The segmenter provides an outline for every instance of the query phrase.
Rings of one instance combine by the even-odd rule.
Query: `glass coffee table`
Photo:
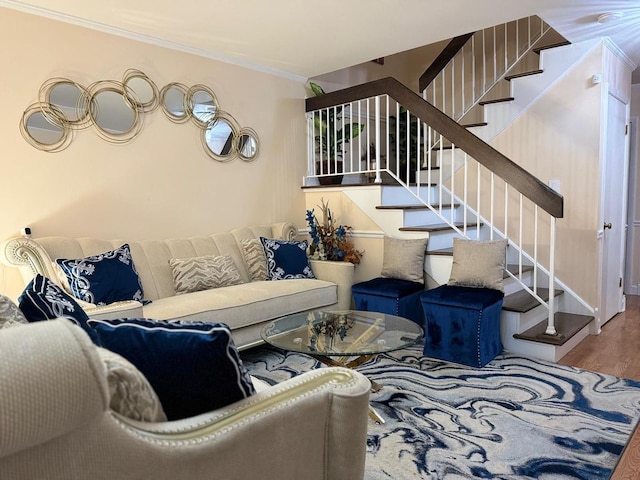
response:
[[[319,310],[294,314],[279,318],[265,325],[261,332],[262,338],[269,344],[284,350],[304,353],[327,365],[355,368],[378,354],[408,347],[423,338],[424,333],[422,327],[408,319],[383,313],[360,311],[327,311]],[[369,414],[377,423],[384,423],[384,419],[370,406]],[[373,391],[377,391],[383,386],[370,379]]]

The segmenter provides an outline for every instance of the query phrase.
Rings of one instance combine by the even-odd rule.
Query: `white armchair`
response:
[[[110,411],[105,368],[87,334],[66,320],[60,319],[0,330],[0,479],[50,480],[205,479],[355,479],[363,479],[370,382],[360,373],[340,368],[324,368],[305,373],[224,408],[184,420],[162,423],[147,423],[130,420]]]

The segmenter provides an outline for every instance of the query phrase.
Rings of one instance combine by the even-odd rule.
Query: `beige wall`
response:
[[[305,200],[300,187],[306,166],[306,126],[304,112],[305,82],[280,77],[7,9],[0,8],[0,57],[3,62],[3,77],[0,98],[4,113],[0,118],[2,187],[0,191],[0,239],[16,235],[23,226],[31,226],[34,236],[61,235],[132,239],[150,239],[205,234],[258,223],[290,221],[304,227]],[[208,85],[216,93],[222,109],[232,113],[241,125],[255,128],[261,142],[259,159],[251,163],[236,160],[225,164],[214,161],[205,154],[200,143],[199,131],[192,123],[174,125],[158,110],[146,116],[143,130],[139,137],[124,146],[107,143],[90,130],[80,131],[66,150],[58,153],[44,153],[30,146],[21,136],[18,127],[23,111],[37,99],[40,85],[51,77],[67,77],[85,86],[99,80],[119,80],[128,68],[142,69],[160,88],[170,82]],[[0,291],[15,295],[17,275],[5,270],[0,276]]]
[[[630,72],[626,72],[621,62],[602,45],[595,49],[493,141],[492,145],[547,184],[552,179],[559,179],[561,184],[560,190],[564,198],[564,217],[557,222],[556,276],[593,307],[599,304],[597,288],[599,244],[595,233],[599,229],[601,192],[600,160],[602,103],[602,89],[608,81],[614,91],[628,94],[630,83]],[[591,80],[592,75],[602,72],[603,82],[594,86]]]

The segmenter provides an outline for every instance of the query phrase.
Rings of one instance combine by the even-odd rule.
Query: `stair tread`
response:
[[[512,80],[512,79],[535,75],[543,73],[543,70],[539,69],[538,70],[534,70],[505,76],[504,79],[508,81]]]
[[[517,339],[525,340],[559,346],[563,345],[593,320],[594,316],[590,316],[561,312],[557,312],[554,317],[554,325],[559,335],[555,337],[547,336],[545,334],[547,323],[546,319],[522,333],[514,334],[513,337]]]
[[[486,122],[479,122],[475,123],[472,123],[460,125],[465,128],[469,128],[482,126],[486,126],[489,124]]]
[[[568,41],[563,41],[565,42],[560,42],[542,46],[537,47],[532,50],[537,54],[546,49],[556,48],[557,47],[569,45],[572,43]]]
[[[478,102],[479,105],[486,105],[496,103],[507,102],[515,100],[515,98],[513,97],[506,97],[502,98],[494,99],[490,100],[486,100]]]
[[[521,267],[517,264],[507,264],[504,275],[504,278],[510,277],[509,276],[506,271],[507,270],[513,274],[518,275],[520,268]],[[525,273],[533,270],[533,266],[529,265],[522,265],[522,273]]]
[[[453,256],[453,249],[454,248],[450,247],[449,248],[445,248],[436,250],[428,250],[426,255]]]
[[[503,301],[503,310],[512,311],[514,312],[525,313],[541,305],[539,301],[528,292],[525,290],[520,290],[505,297]],[[549,288],[538,288],[537,293],[544,301],[548,301],[549,297]],[[555,289],[555,297],[565,292],[560,289]]]
[[[431,232],[447,230],[454,228],[450,224],[446,223],[440,223],[438,224],[433,224],[417,226],[405,227],[398,228],[400,231],[425,232]],[[468,223],[466,228],[474,228],[478,225],[475,223]],[[454,225],[458,228],[463,228],[464,224],[462,223],[455,223]]]
[[[407,205],[379,205],[374,208],[384,210],[422,210],[429,209],[429,207],[425,205],[421,204],[411,204]],[[458,203],[443,203],[441,208],[446,208],[457,207],[461,205]],[[441,206],[439,205],[433,205],[433,208],[437,209]]]

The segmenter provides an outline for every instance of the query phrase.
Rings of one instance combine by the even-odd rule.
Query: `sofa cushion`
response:
[[[428,238],[412,239],[404,239],[385,236],[384,240],[383,263],[381,275],[382,278],[391,278],[413,282],[424,283],[424,265],[425,253],[427,246]]]
[[[97,337],[93,329],[88,326],[87,322],[89,317],[73,298],[65,292],[57,285],[44,276],[37,274],[33,279],[25,288],[19,298],[19,307],[26,319],[30,322],[44,321],[59,318],[67,318],[87,332],[95,344]]]
[[[260,239],[264,248],[267,263],[268,279],[273,280],[315,278],[307,257],[308,242],[306,240],[301,242],[275,239],[268,239],[262,236]]]
[[[503,279],[506,260],[506,240],[483,241],[454,238],[453,247],[453,263],[448,285],[455,286],[482,288],[489,288],[504,292]]]
[[[117,301],[130,300],[142,301],[143,297],[142,287],[130,251],[129,244],[124,244],[116,249],[99,254],[77,259],[56,259],[57,264],[61,267],[67,277],[70,289],[76,297],[88,302],[99,305],[109,304]]]
[[[230,255],[219,256],[207,255],[197,257],[181,259],[172,259],[169,261],[172,271],[176,295],[243,283],[239,272]]]
[[[162,422],[167,420],[158,396],[142,373],[130,362],[116,353],[101,347],[97,347],[98,354],[106,368],[110,400],[109,406],[111,410],[134,420],[150,422]]]
[[[262,323],[281,316],[311,309],[332,306],[337,302],[337,287],[335,283],[316,279],[308,279],[303,281],[291,280],[252,282],[234,286],[191,293],[189,294],[158,299],[144,307],[145,316],[159,320],[212,321],[223,322],[236,329]]]
[[[258,239],[242,239],[240,243],[243,253],[244,259],[252,282],[253,281],[263,281],[268,279],[267,263],[264,249],[260,240]]]
[[[159,397],[168,419],[173,420],[189,417],[213,410],[247,397],[254,393],[253,385],[234,345],[229,327],[223,324],[199,322],[190,323],[174,322],[160,322],[147,319],[121,319],[117,320],[89,320],[89,324],[96,330],[100,345],[123,356],[136,366],[147,379]]]

